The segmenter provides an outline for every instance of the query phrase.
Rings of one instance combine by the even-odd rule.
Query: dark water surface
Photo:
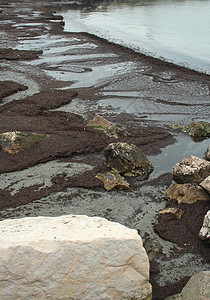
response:
[[[75,10],[69,9],[58,13],[64,17],[65,25],[65,31],[76,32],[86,32],[94,34],[107,39],[113,42],[127,46],[137,51],[182,65],[210,74],[210,0],[201,1],[199,0],[188,0],[184,1],[176,0],[150,0],[124,1],[110,1],[100,3],[93,8]]]

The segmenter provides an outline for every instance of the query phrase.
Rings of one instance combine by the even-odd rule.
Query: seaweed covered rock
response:
[[[128,135],[128,133],[127,132],[123,132],[123,130],[117,126],[114,125],[110,122],[101,116],[97,115],[90,121],[89,121],[87,125],[88,127],[103,131],[107,136],[117,138],[119,133],[123,133],[123,135]]]
[[[210,136],[210,123],[205,121],[201,121],[195,122],[195,121],[191,123],[184,126],[181,126],[177,124],[167,125],[171,128],[175,130],[178,130],[189,134],[193,139],[198,140],[203,139]]]
[[[198,183],[198,184],[203,181],[206,177],[210,175],[210,162],[204,159],[194,156],[188,156],[180,162],[176,163],[173,168],[173,172],[172,176],[174,181],[178,183],[193,183],[191,182]]]
[[[141,180],[147,179],[154,168],[152,164],[148,159],[141,149],[139,149],[136,145],[121,142],[117,143],[112,143],[107,146],[104,150],[105,162],[106,166],[111,167],[115,172],[122,173],[127,176],[140,176]]]
[[[197,138],[206,137],[210,135],[210,123],[208,122],[202,121],[198,121],[200,122],[193,122],[187,125],[182,128],[182,132],[186,132],[191,136],[195,138]]]
[[[43,140],[50,135],[31,132],[25,132],[15,131],[13,132],[8,132],[0,134],[0,145],[4,151],[8,152],[10,154],[16,154],[30,147],[34,144]]]

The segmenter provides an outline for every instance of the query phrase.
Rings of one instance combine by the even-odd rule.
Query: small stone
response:
[[[182,130],[184,132],[186,132],[191,136],[195,138],[197,138],[209,136],[210,132],[210,124],[209,122],[201,121],[199,122],[193,122],[183,127]]]
[[[96,178],[100,179],[104,184],[105,189],[109,191],[111,190],[118,189],[129,189],[129,183],[119,174],[113,171],[112,171],[105,174],[100,173],[96,175]]]
[[[191,182],[198,183],[198,184],[203,181],[206,177],[210,175],[210,162],[202,158],[194,156],[187,156],[186,158],[174,165],[173,170],[172,176],[174,181],[178,183],[193,183]]]
[[[199,236],[204,240],[210,239],[210,210],[209,210],[204,217],[203,225],[199,233]]]
[[[145,249],[147,253],[149,260],[150,261],[155,260],[153,259],[157,258],[158,254],[160,254],[162,249],[162,245],[160,243],[157,239],[151,239],[147,240],[144,244]]]
[[[178,130],[182,128],[180,125],[176,124],[171,124],[173,125],[169,125],[167,126],[175,130]]]
[[[192,204],[198,201],[209,201],[210,199],[210,197],[208,193],[201,187],[198,184],[194,183],[188,183],[184,184],[172,184],[166,191],[165,196],[170,200],[177,200],[179,204],[180,203],[183,203]]]
[[[171,207],[169,208],[167,208],[159,212],[159,214],[169,214],[169,213],[174,215],[179,219],[181,218],[184,212],[184,211],[181,210],[177,208]]]
[[[205,153],[204,154],[204,158],[209,161],[210,161],[210,145],[209,145]]]
[[[202,186],[210,195],[210,176],[209,176],[205,178],[200,184],[201,188]]]
[[[127,176],[139,176],[142,180],[147,179],[154,168],[151,162],[147,158],[143,151],[136,146],[136,145],[121,142],[117,143],[112,143],[107,146],[104,150],[105,162],[106,166],[111,167],[115,172],[122,173]]]

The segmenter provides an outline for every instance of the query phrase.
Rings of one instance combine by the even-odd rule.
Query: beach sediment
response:
[[[48,135],[44,140],[14,155],[8,153],[1,149],[0,166],[1,189],[0,215],[1,219],[37,215],[56,215],[73,213],[102,216],[138,230],[146,244],[147,240],[158,239],[163,247],[155,260],[151,261],[151,278],[154,299],[163,299],[168,296],[179,292],[189,278],[197,271],[208,268],[208,249],[199,242],[199,250],[189,246],[183,247],[177,244],[182,238],[176,238],[181,232],[171,232],[167,239],[175,244],[161,240],[154,232],[153,227],[157,220],[159,211],[167,204],[163,193],[172,182],[170,168],[160,176],[144,182],[129,178],[130,190],[124,191],[105,192],[102,183],[95,177],[97,173],[107,171],[103,161],[103,149],[110,143],[118,141],[135,144],[155,160],[155,155],[161,154],[162,148],[175,144],[177,137],[185,137],[183,133],[178,133],[166,126],[175,123],[183,125],[193,120],[209,118],[209,76],[152,58],[86,33],[74,33],[64,32],[63,18],[53,12],[70,7],[66,4],[44,1],[14,1],[10,3],[6,2],[0,3],[0,67],[1,71],[0,86],[0,134],[7,132],[34,132]],[[101,115],[127,132],[128,136],[120,135],[117,139],[87,126],[88,122],[96,115]],[[210,204],[194,204],[193,211],[197,211],[196,220],[186,205],[187,214],[180,226],[186,229],[191,220],[196,223],[195,228],[199,227]],[[192,144],[196,150],[196,144],[184,138],[184,142]],[[190,264],[188,270],[184,270],[181,264]],[[204,153],[208,142],[203,141]],[[176,262],[179,275],[174,272]],[[171,160],[170,155],[165,158]]]

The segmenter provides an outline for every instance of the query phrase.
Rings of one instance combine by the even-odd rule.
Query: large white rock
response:
[[[59,217],[41,217],[0,221],[0,300],[35,299],[69,299],[81,300],[108,299],[150,299],[152,288],[149,282],[149,261],[140,237],[135,230],[127,228],[117,223],[110,222],[105,219],[94,217],[68,215]]]

